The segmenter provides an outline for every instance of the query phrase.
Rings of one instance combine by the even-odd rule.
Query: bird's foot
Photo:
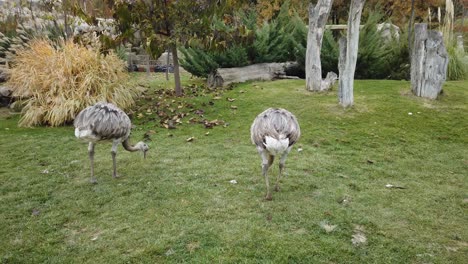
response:
[[[280,189],[279,185],[275,185],[274,191],[279,192],[280,190]]]
[[[96,178],[91,178],[90,181],[90,183],[95,184],[97,184],[97,182]]]
[[[272,200],[272,195],[269,193],[265,196],[265,200],[270,201]]]
[[[117,174],[113,174],[113,178],[116,179],[116,178],[120,178],[121,176]]]

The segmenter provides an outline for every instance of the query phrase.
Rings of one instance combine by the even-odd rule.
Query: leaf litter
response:
[[[139,122],[143,124],[148,123],[159,123],[161,127],[168,129],[175,129],[185,123],[190,124],[200,124],[209,129],[220,125],[225,126],[224,120],[210,120],[205,117],[206,107],[210,107],[214,105],[214,101],[204,102],[197,106],[190,100],[194,98],[205,96],[209,94],[213,94],[212,100],[218,100],[222,99],[223,88],[215,89],[209,89],[204,85],[191,84],[182,88],[184,93],[182,97],[177,97],[172,89],[146,89],[143,93],[143,98],[146,98],[146,103],[140,105],[128,114],[137,116]],[[226,97],[227,101],[232,102],[236,99]]]
[[[352,237],[351,241],[354,246],[361,246],[367,244],[367,238],[364,232],[365,231],[363,226],[359,225],[355,225],[354,229],[354,233],[352,236]]]

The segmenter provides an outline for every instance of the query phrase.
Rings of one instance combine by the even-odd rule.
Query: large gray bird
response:
[[[131,130],[131,121],[127,114],[111,103],[100,102],[92,106],[87,107],[78,114],[74,120],[75,134],[76,137],[89,143],[88,149],[91,166],[91,182],[96,183],[97,182],[94,175],[94,150],[96,142],[105,141],[112,141],[113,143],[111,151],[113,162],[113,177],[117,178],[116,165],[116,154],[118,146],[121,142],[125,150],[133,152],[136,151],[143,151],[145,159],[149,148],[147,144],[143,142],[138,142],[136,145],[132,146],[129,141],[129,137]]]
[[[251,127],[251,137],[252,143],[256,145],[258,151],[262,159],[262,172],[266,182],[267,192],[265,199],[270,201],[272,198],[269,186],[268,171],[274,160],[275,156],[280,156],[279,167],[279,173],[274,190],[279,191],[279,182],[285,166],[285,162],[288,154],[300,136],[300,128],[297,120],[295,116],[287,110],[280,108],[269,108],[256,117]]]

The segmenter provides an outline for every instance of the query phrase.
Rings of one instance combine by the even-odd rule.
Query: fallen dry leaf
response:
[[[364,244],[368,241],[367,240],[366,236],[362,233],[357,233],[352,235],[352,244],[355,246],[361,246],[359,245]]]
[[[385,187],[387,188],[402,189],[406,189],[406,187],[398,186],[390,184],[386,184]]]
[[[351,240],[353,245],[355,246],[359,246],[364,245],[367,243],[367,238],[364,233],[364,227],[359,225],[356,225],[354,229],[354,233]]]
[[[198,241],[193,241],[195,242],[191,242],[187,244],[187,250],[191,253],[193,253],[196,249],[200,248],[200,242]]]
[[[327,222],[321,222],[320,225],[326,232],[327,233],[329,233],[335,230],[337,226],[338,225],[332,225]]]
[[[196,138],[192,137],[190,137],[186,139],[186,142],[191,142]]]
[[[204,114],[205,111],[201,109],[198,109],[194,111],[195,114],[200,115],[200,116]]]

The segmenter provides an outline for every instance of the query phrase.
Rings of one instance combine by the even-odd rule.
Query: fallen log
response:
[[[286,62],[284,63],[265,63],[255,64],[243,67],[229,68],[221,68],[217,69],[214,73],[210,74],[207,79],[207,84],[209,88],[212,88],[226,86],[233,83],[239,83],[254,80],[258,80],[267,81],[277,79],[299,79],[295,76],[289,76],[286,74],[299,66],[296,62]]]

